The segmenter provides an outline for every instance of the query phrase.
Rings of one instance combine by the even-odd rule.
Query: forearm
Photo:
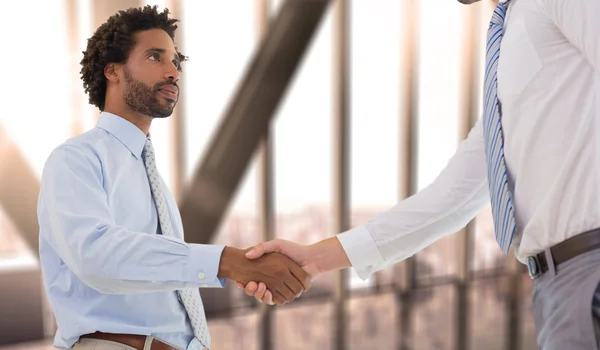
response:
[[[66,231],[72,234],[68,237],[57,237],[56,247],[61,257],[73,272],[85,283],[92,288],[106,294],[133,294],[185,288],[214,287],[223,287],[223,281],[216,278],[222,246],[189,244],[177,239],[160,235],[135,232],[130,231],[118,226],[100,228],[95,234],[86,234],[83,227]]]
[[[434,182],[418,193],[399,203],[388,211],[376,215],[365,224],[339,234],[338,238],[349,260],[361,278],[367,278],[370,274],[407,258],[448,234],[456,232],[464,226],[489,203],[489,192],[487,182],[487,172],[481,123],[479,122],[469,134],[468,139],[462,142],[457,152]]]
[[[352,266],[338,238],[332,237],[313,244],[309,246],[310,255],[317,266],[320,274],[321,273],[338,270],[350,267]]]

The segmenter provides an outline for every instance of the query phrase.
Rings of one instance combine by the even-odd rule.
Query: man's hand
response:
[[[300,295],[303,291],[307,291],[310,287],[311,276],[293,261],[284,255],[276,253],[269,253],[265,251],[251,259],[247,259],[245,254],[250,249],[242,250],[230,247],[225,247],[222,254],[219,268],[218,277],[225,277],[244,284],[252,281],[261,282],[271,291],[272,301],[278,305],[282,305],[293,300]]]
[[[312,255],[311,246],[305,246],[281,239],[277,239],[268,242],[260,243],[245,254],[248,259],[255,259],[259,258],[265,254],[274,252],[283,254],[287,256],[295,262],[313,278],[314,278],[322,272]],[[239,280],[237,283],[238,288],[244,289],[247,295],[255,297],[259,301],[272,306],[272,293],[265,283],[252,281],[246,284]]]
[[[320,269],[311,253],[310,246],[301,245],[293,242],[281,239],[276,239],[268,242],[263,242],[250,249],[245,255],[247,259],[255,259],[259,258],[265,254],[274,252],[282,254],[287,256],[296,263],[313,278],[314,278],[321,273]]]

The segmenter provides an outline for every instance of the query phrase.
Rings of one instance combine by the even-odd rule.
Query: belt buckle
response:
[[[531,279],[535,279],[539,277],[542,273],[541,266],[538,257],[535,255],[531,256],[530,255],[527,259],[528,272]]]

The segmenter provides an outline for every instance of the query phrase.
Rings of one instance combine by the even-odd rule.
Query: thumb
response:
[[[262,242],[257,245],[245,254],[246,258],[250,259],[254,259],[258,258],[267,253],[274,252],[280,252],[281,248],[278,240],[274,240],[267,242]]]

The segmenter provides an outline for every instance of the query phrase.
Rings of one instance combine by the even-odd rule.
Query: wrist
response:
[[[219,266],[217,277],[220,278],[227,278],[233,280],[235,279],[233,275],[234,275],[236,270],[239,265],[240,257],[244,259],[244,251],[233,247],[225,246],[222,253],[220,261]]]
[[[341,244],[337,238],[333,237],[308,246],[309,255],[314,263],[319,275],[327,272],[351,267],[351,264]]]

